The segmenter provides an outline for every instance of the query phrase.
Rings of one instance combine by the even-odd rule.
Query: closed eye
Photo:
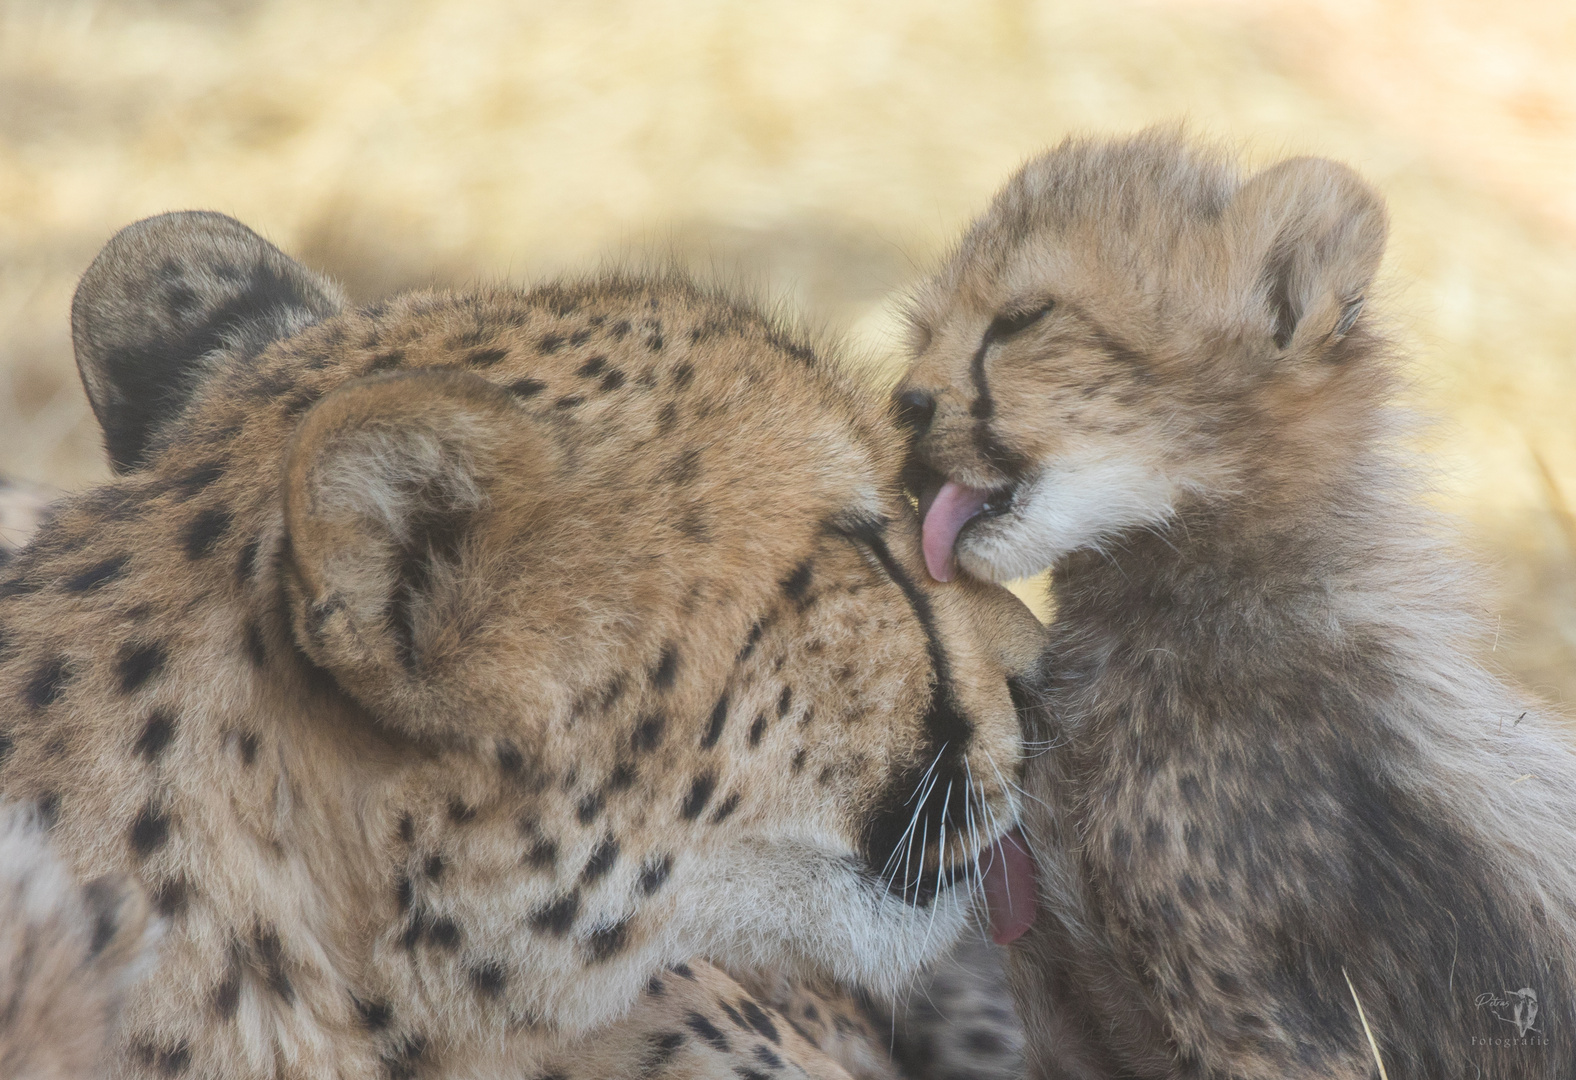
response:
[[[1054,300],[1048,300],[1037,306],[1026,306],[1007,311],[997,315],[989,325],[985,333],[985,341],[1000,340],[1017,334],[1038,322],[1050,313],[1055,305]]]

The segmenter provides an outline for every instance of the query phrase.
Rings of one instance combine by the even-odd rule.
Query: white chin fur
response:
[[[944,888],[929,907],[919,910],[872,886],[846,860],[798,843],[758,843],[746,846],[723,873],[710,875],[692,911],[705,930],[694,951],[743,968],[774,969],[805,976],[828,975],[848,984],[858,984],[885,998],[907,985],[921,967],[942,955],[964,930],[970,916],[970,898],[966,888]]]
[[[1160,524],[1172,516],[1178,484],[1155,465],[1121,455],[1067,455],[1045,463],[1037,476],[1015,493],[1012,508],[1003,515],[967,525],[955,548],[958,562],[969,573],[998,583],[1037,575],[1065,555],[1081,548],[1096,547],[1129,529]]]

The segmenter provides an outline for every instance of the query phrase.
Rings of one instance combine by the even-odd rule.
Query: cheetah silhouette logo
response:
[[[1495,1017],[1516,1027],[1518,1037],[1525,1037],[1528,1032],[1541,1033],[1533,1025],[1539,1013],[1539,1005],[1536,992],[1527,986],[1515,991],[1505,990],[1505,997],[1493,994],[1483,994],[1478,1000],[1479,1007],[1487,1005]]]

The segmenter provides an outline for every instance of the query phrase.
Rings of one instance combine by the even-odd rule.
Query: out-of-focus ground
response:
[[[341,278],[358,301],[414,285],[506,277],[523,280],[616,258],[675,257],[767,293],[890,364],[896,350],[894,298],[925,271],[1019,161],[1072,132],[1121,132],[1177,117],[1263,162],[1295,151],[1351,161],[1389,196],[1395,232],[1386,265],[1390,309],[1416,359],[1417,405],[1442,421],[1426,439],[1442,461],[1435,498],[1461,514],[1505,585],[1485,601],[1499,630],[1492,655],[1547,696],[1576,706],[1576,5],[1566,0],[1204,0],[957,3],[940,0],[390,0],[360,3],[323,0],[0,0],[0,471],[76,488],[106,476],[94,425],[72,369],[67,312],[76,277],[118,226],[164,209],[205,207],[233,213],[302,259]]]

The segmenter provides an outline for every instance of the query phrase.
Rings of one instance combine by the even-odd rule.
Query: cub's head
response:
[[[1370,428],[1385,379],[1363,305],[1384,246],[1386,223],[1382,202],[1350,169],[1324,159],[1294,158],[1243,180],[1229,160],[1153,130],[1126,141],[1070,141],[1021,168],[910,306],[913,364],[895,399],[915,441],[906,479],[925,507],[925,555],[934,577],[948,579],[955,563],[980,578],[1002,581],[1039,572],[1075,550],[1113,544],[1128,530],[1158,527],[1186,508],[1305,480],[1350,447],[1332,431]]]
[[[1019,728],[1008,679],[1038,654],[1038,624],[1008,593],[976,581],[938,586],[923,573],[918,520],[898,485],[906,438],[879,395],[751,308],[673,277],[595,279],[533,290],[409,296],[364,311],[342,311],[334,294],[243,227],[215,215],[174,215],[141,223],[114,240],[84,279],[76,310],[80,363],[132,483],[210,470],[177,512],[215,515],[201,560],[255,634],[250,676],[298,691],[300,716],[275,721],[282,752],[310,743],[310,776],[354,779],[366,841],[388,864],[363,901],[386,957],[415,957],[420,980],[453,979],[463,1001],[487,999],[570,1030],[607,1020],[660,966],[699,956],[736,966],[767,965],[889,986],[944,946],[961,925],[982,856],[1015,818]],[[157,402],[140,392],[131,350],[159,369]],[[137,425],[114,425],[119,401],[138,403]]]

